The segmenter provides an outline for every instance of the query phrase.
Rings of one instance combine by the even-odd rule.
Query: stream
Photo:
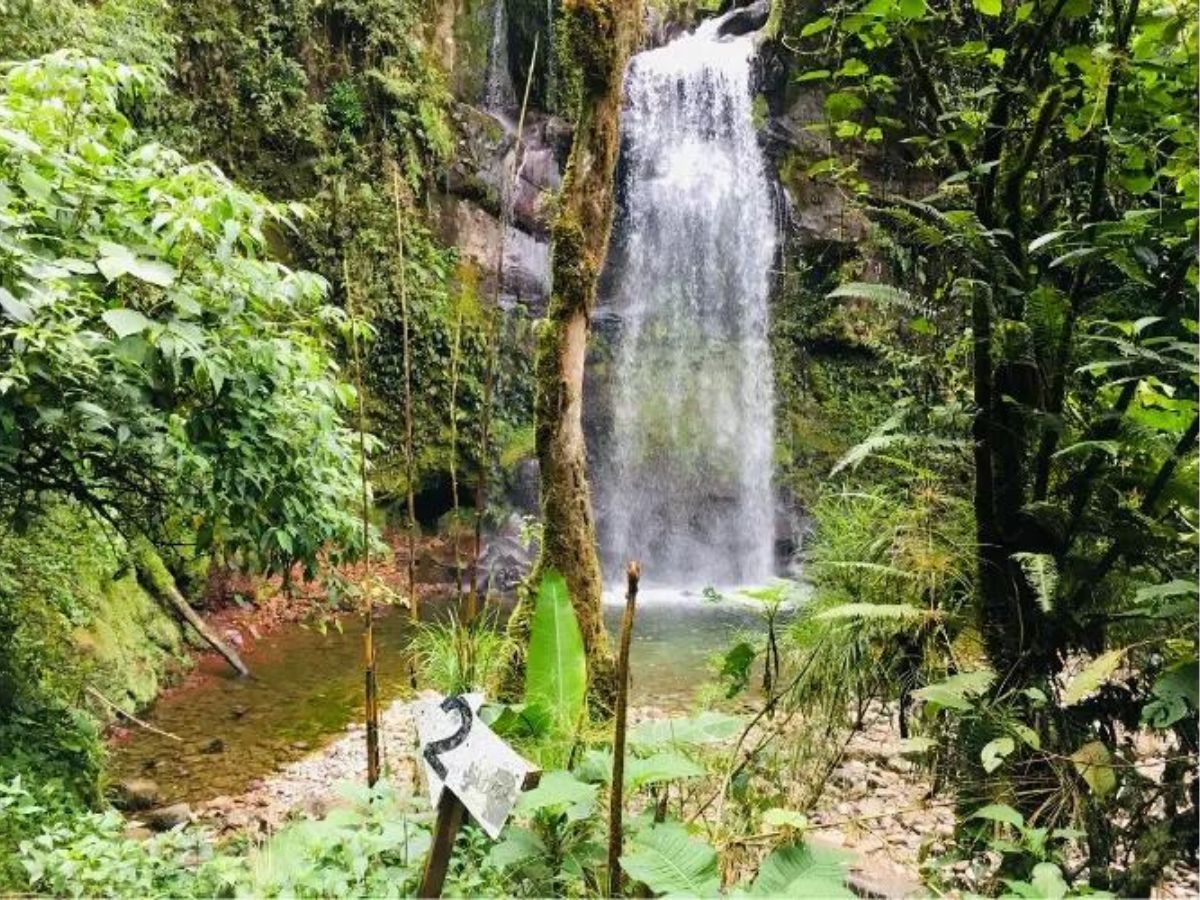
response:
[[[362,626],[359,618],[343,618],[341,631],[288,624],[260,638],[242,655],[254,677],[239,679],[222,660],[207,654],[184,684],[161,698],[142,718],[157,728],[180,737],[181,741],[138,728],[110,745],[109,774],[115,781],[139,777],[151,778],[159,785],[164,802],[199,802],[216,796],[243,793],[256,779],[314,751],[363,717]],[[739,630],[761,631],[761,620],[754,608],[735,602],[708,604],[692,593],[650,588],[640,593],[631,660],[631,702],[672,709],[686,709],[700,686],[713,678],[708,665],[711,656],[725,649]],[[385,704],[409,692],[407,645],[412,627],[406,614],[397,610],[376,620],[379,692]],[[614,635],[624,609],[615,597],[605,599],[605,621]],[[449,605],[427,602],[422,609],[445,614]]]

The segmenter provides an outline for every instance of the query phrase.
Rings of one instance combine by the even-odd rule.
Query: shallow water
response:
[[[342,631],[287,625],[257,641],[243,656],[255,677],[241,680],[220,660],[206,657],[200,664],[201,676],[161,698],[144,717],[150,723],[183,739],[179,742],[136,728],[110,748],[110,773],[115,780],[149,776],[159,785],[165,802],[196,801],[245,791],[253,780],[320,747],[349,724],[363,719],[362,626],[357,618],[344,619]],[[760,621],[754,609],[735,603],[709,604],[694,593],[649,588],[640,597],[631,654],[631,697],[633,704],[684,709],[704,682],[710,680],[708,660],[727,646],[740,629],[758,629]],[[399,611],[376,620],[379,689],[384,702],[403,695],[409,684],[406,648],[411,628],[407,616]],[[605,619],[611,633],[619,627],[624,602],[615,596],[606,596]],[[216,738],[222,743],[220,751],[205,750]]]

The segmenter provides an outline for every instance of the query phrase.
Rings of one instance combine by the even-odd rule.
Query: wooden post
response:
[[[464,820],[465,806],[449,788],[443,790],[438,806],[438,811],[430,849],[427,859],[418,893],[418,898],[437,898],[441,896],[443,886],[455,840]]]
[[[628,696],[630,648],[640,576],[640,566],[635,560],[628,563],[626,605],[622,621],[617,663],[617,691],[614,721],[613,765],[610,795],[609,833],[608,850],[608,897],[621,897],[621,873],[619,861],[622,847],[624,762],[626,741],[626,720]]]

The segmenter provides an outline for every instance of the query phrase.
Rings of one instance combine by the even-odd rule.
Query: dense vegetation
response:
[[[501,308],[498,280],[444,238],[437,207],[460,159],[487,53],[475,31],[483,5],[415,0],[0,1],[0,891],[106,896],[413,895],[432,836],[429,805],[399,784],[349,790],[347,805],[324,817],[300,817],[268,838],[223,838],[191,826],[142,841],[107,804],[102,729],[114,705],[133,713],[187,662],[188,633],[171,610],[205,602],[211,573],[319,580],[348,606],[417,599],[370,580],[394,533],[451,532],[460,576],[486,517],[508,514],[495,488],[520,461],[540,455],[545,521],[532,530],[542,560],[519,590],[523,613],[506,634],[470,603],[446,624],[423,623],[413,643],[422,687],[504,696],[484,711],[493,728],[546,770],[498,843],[469,826],[458,841],[446,891],[466,895],[573,896],[605,893],[607,804],[613,790],[612,662],[605,644],[580,425],[562,410],[579,405],[585,339],[611,215],[621,72],[642,12],[617,0],[509,1],[512,47],[532,57],[531,102],[572,134],[567,176],[552,203],[555,289],[539,336],[525,307]],[[623,772],[625,889],[656,894],[838,896],[846,861],[809,841],[807,813],[869,710],[895,714],[904,756],[955,802],[955,836],[920,872],[932,889],[1048,897],[1099,892],[1143,897],[1176,865],[1197,865],[1198,633],[1197,8],[1193,0],[841,0],[828,4],[774,0],[765,27],[763,116],[806,105],[821,112],[774,161],[791,200],[835,196],[851,226],[802,248],[786,244],[772,310],[780,484],[806,508],[805,586],[787,580],[746,593],[763,622],[718,659],[714,705],[738,698],[755,710],[749,718],[715,711],[633,725]],[[657,19],[685,24],[729,4],[668,0],[649,4]],[[504,224],[510,198],[473,183],[472,196]],[[1163,767],[1146,774],[1147,745]]]

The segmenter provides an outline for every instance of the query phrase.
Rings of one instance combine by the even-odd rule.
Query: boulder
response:
[[[113,791],[112,802],[117,808],[129,812],[149,809],[157,805],[161,798],[160,789],[155,781],[145,778],[133,778],[118,783]]]
[[[718,29],[718,36],[741,36],[761,29],[766,23],[770,14],[770,0],[754,0],[756,1],[730,14]]]
[[[139,817],[144,824],[153,831],[163,832],[190,823],[193,819],[192,811],[190,805],[185,802],[181,802],[143,812]]]
[[[201,747],[201,752],[208,754],[215,754],[224,752],[224,743],[222,739],[218,737],[214,737]]]

